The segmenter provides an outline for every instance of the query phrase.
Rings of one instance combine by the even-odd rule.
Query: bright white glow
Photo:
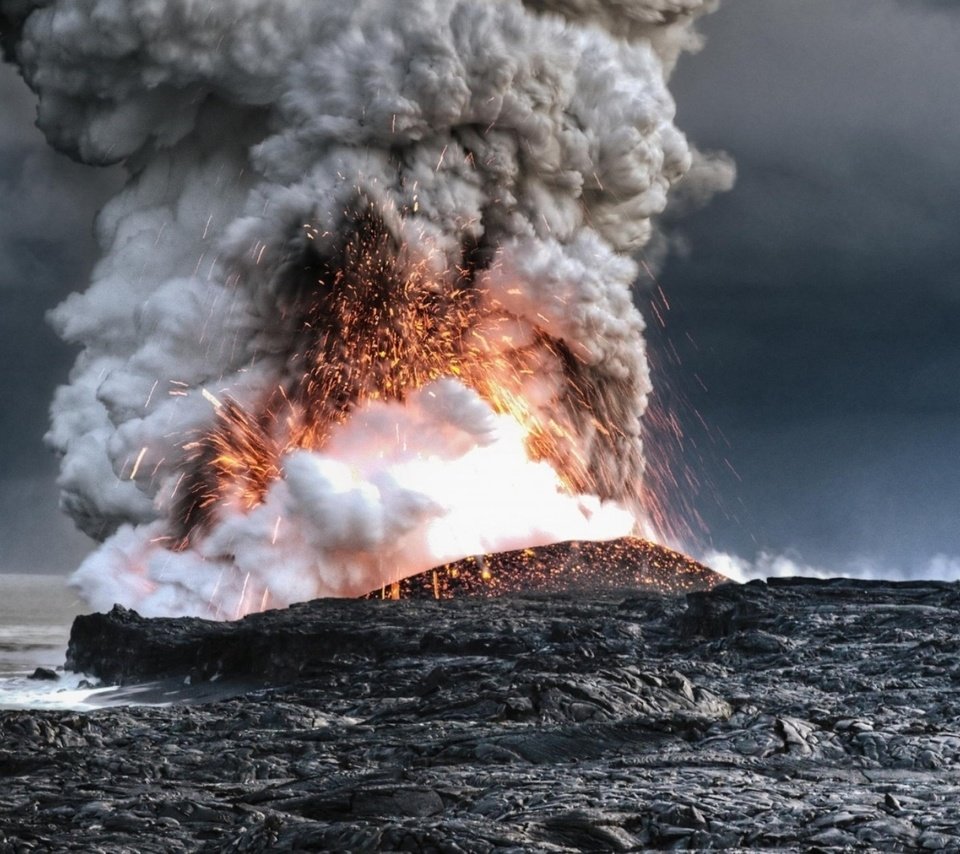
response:
[[[522,427],[508,415],[497,415],[476,393],[455,380],[446,378],[417,391],[404,404],[370,401],[335,431],[323,453],[296,451],[283,458],[284,477],[271,487],[263,504],[247,514],[229,507],[195,550],[173,554],[154,541],[161,532],[157,526],[123,529],[84,563],[73,580],[95,607],[106,608],[116,600],[148,616],[184,613],[230,619],[264,607],[278,607],[320,596],[357,596],[442,563],[473,555],[576,539],[605,540],[631,534],[636,524],[632,514],[616,503],[566,493],[555,471],[546,463],[528,459]]]

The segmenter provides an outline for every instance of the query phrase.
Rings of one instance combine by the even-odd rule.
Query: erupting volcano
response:
[[[637,534],[656,538],[644,475],[643,417],[651,389],[643,341],[644,322],[631,297],[641,251],[659,252],[654,220],[667,207],[670,188],[696,199],[729,185],[733,170],[726,158],[700,156],[677,129],[666,82],[681,51],[698,46],[692,24],[712,0],[498,0],[334,3],[299,0],[108,2],[104,0],[0,1],[5,45],[40,98],[39,123],[52,144],[89,163],[123,162],[131,177],[97,222],[103,254],[89,289],[66,300],[51,316],[64,339],[82,347],[69,384],[57,392],[48,442],[62,456],[62,504],[85,532],[103,542],[73,577],[76,587],[98,609],[119,602],[149,615],[190,614],[228,618],[323,595],[362,595],[463,557],[574,540],[601,541]]]

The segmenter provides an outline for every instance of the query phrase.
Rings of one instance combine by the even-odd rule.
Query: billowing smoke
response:
[[[103,254],[87,292],[72,295],[51,314],[60,335],[82,348],[69,382],[55,397],[48,441],[62,457],[62,503],[81,529],[103,542],[75,575],[76,585],[96,608],[119,601],[149,614],[190,613],[229,617],[318,595],[356,595],[438,563],[469,554],[568,539],[617,537],[645,523],[635,499],[644,464],[641,423],[650,390],[641,317],[630,299],[640,250],[648,245],[671,188],[688,172],[686,197],[696,199],[730,183],[732,166],[697,156],[677,129],[666,81],[681,51],[697,47],[692,21],[715,4],[707,0],[359,0],[0,0],[5,45],[39,98],[38,123],[54,146],[89,164],[125,163],[130,182],[100,215],[96,229]]]

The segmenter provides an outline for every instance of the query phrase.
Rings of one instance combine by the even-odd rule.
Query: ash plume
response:
[[[100,214],[96,227],[102,255],[86,292],[74,294],[50,314],[61,336],[82,348],[69,381],[55,396],[48,442],[61,457],[62,504],[80,528],[103,543],[74,576],[77,587],[97,608],[119,601],[149,613],[237,614],[320,595],[351,595],[463,555],[569,539],[615,537],[645,523],[635,498],[645,465],[641,423],[651,388],[644,348],[644,321],[630,299],[638,252],[649,244],[671,188],[687,175],[685,197],[698,200],[730,184],[732,165],[696,155],[677,128],[667,80],[680,52],[698,47],[693,21],[716,4],[707,0],[425,0],[334,3],[323,0],[161,0],[0,0],[3,45],[39,98],[38,123],[52,145],[86,163],[125,163],[130,181]]]

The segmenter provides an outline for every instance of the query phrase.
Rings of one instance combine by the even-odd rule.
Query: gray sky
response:
[[[54,387],[65,380],[74,355],[47,326],[43,315],[71,291],[84,287],[96,254],[92,236],[94,215],[117,186],[117,174],[80,166],[53,152],[33,125],[34,98],[10,66],[0,65],[0,276],[0,434],[3,452],[0,456],[0,571],[37,572],[68,572],[86,551],[87,542],[57,510],[56,461],[41,443]]]
[[[751,549],[797,550],[805,560],[836,566],[861,555],[887,567],[907,570],[937,553],[960,554],[960,481],[955,470],[960,447],[960,170],[955,153],[960,124],[955,88],[960,75],[960,13],[942,4],[877,0],[732,0],[703,27],[710,36],[706,51],[683,64],[674,83],[682,126],[703,147],[725,148],[738,161],[738,187],[681,224],[692,248],[689,258],[672,260],[660,277],[674,305],[669,328],[686,368],[677,378],[709,425],[731,441],[731,449],[719,442],[710,465],[725,507],[702,501],[718,547],[749,556]],[[732,462],[743,482],[724,472],[723,456]],[[693,370],[703,379],[709,393],[688,380]]]
[[[960,556],[960,482],[954,469],[960,453],[960,170],[956,155],[960,116],[955,94],[960,72],[960,14],[950,3],[892,0],[727,0],[721,12],[703,22],[710,41],[701,55],[684,59],[674,82],[682,126],[699,147],[728,150],[738,163],[738,187],[680,224],[690,252],[670,260],[659,277],[671,302],[667,332],[653,335],[654,348],[666,353],[668,335],[682,358],[660,382],[680,390],[709,425],[708,435],[688,413],[689,460],[705,487],[696,504],[709,523],[714,546],[750,558],[759,549],[797,552],[804,560],[842,568],[851,558],[868,557],[885,567],[908,570],[938,553]],[[91,239],[93,214],[116,186],[117,175],[72,164],[48,150],[32,124],[33,99],[11,69],[0,69],[0,432],[0,570],[69,572],[83,553],[84,542],[56,512],[55,464],[41,444],[52,389],[65,378],[72,356],[44,324],[43,313],[86,280],[95,254]]]

